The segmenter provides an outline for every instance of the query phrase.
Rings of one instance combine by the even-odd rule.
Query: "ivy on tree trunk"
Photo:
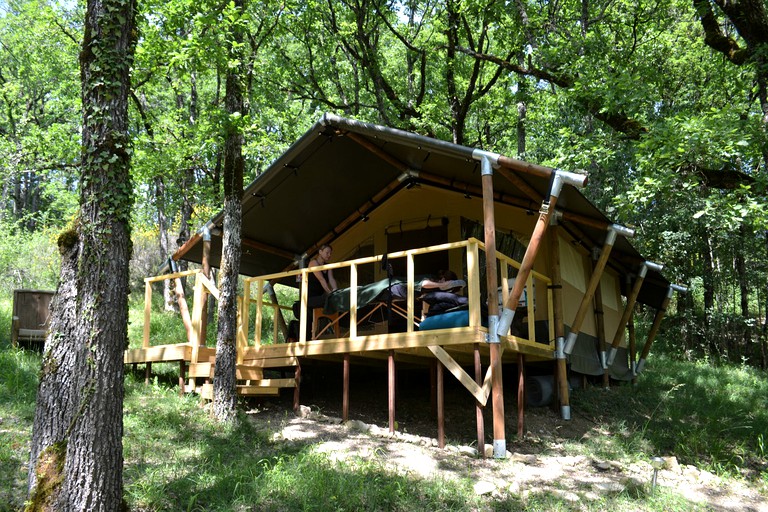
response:
[[[30,465],[28,510],[88,511],[113,511],[123,509],[122,457],[123,367],[123,353],[127,344],[128,265],[131,249],[129,221],[133,200],[130,166],[127,105],[130,82],[129,74],[135,41],[135,0],[88,0],[80,60],[83,114],[80,184],[80,211],[74,227],[61,238],[59,243],[63,256],[59,294],[53,313],[52,326],[46,341],[36,407]]]

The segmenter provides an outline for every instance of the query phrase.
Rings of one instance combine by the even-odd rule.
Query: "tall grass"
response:
[[[308,445],[302,446],[277,445],[271,442],[265,432],[245,418],[234,426],[222,428],[200,409],[196,397],[179,398],[175,392],[157,384],[145,387],[129,379],[125,407],[125,427],[126,495],[133,508],[155,510],[409,510],[417,508],[432,510],[471,510],[480,503],[472,496],[467,482],[463,489],[440,481],[418,481],[391,474],[375,462],[365,461],[348,464],[334,462]]]
[[[11,510],[22,504],[19,498],[26,496],[26,481],[29,452],[28,443],[31,436],[31,428],[34,417],[35,398],[37,390],[38,372],[40,365],[40,357],[37,353],[4,347],[0,347],[0,511]]]
[[[593,449],[602,450],[609,454],[619,452],[652,455],[675,455],[681,463],[696,465],[722,475],[760,477],[768,484],[768,453],[765,446],[768,433],[768,374],[750,367],[714,366],[707,361],[681,362],[662,355],[656,355],[640,376],[637,387],[629,385],[612,388],[608,391],[598,388],[574,392],[579,414],[585,414],[607,424],[620,435],[590,440]]]

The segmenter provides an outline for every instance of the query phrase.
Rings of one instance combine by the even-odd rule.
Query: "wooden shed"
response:
[[[48,330],[50,319],[50,308],[55,292],[47,290],[23,289],[14,290],[11,335],[12,346],[18,346],[20,342],[41,348]]]

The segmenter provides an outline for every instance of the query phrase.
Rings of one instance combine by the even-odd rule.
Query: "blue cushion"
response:
[[[464,327],[469,325],[469,314],[468,310],[464,310],[445,313],[428,317],[422,321],[419,327],[420,330],[430,330],[460,327]]]

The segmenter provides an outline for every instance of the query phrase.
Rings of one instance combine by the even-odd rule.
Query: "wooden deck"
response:
[[[242,352],[242,363],[236,366],[237,392],[245,396],[274,396],[282,389],[297,387],[296,378],[264,379],[263,369],[295,369],[303,359],[331,360],[342,361],[345,356],[353,356],[358,363],[364,360],[379,361],[386,360],[392,351],[398,361],[427,366],[437,358],[483,405],[488,399],[488,390],[480,390],[465,369],[473,365],[476,348],[484,362],[489,360],[489,346],[486,340],[487,330],[466,327],[431,331],[384,334],[347,338],[325,339],[247,347]],[[212,380],[215,373],[215,348],[199,347],[196,352],[190,342],[127,350],[124,359],[125,364],[141,364],[163,362],[186,363],[186,378]],[[516,363],[520,354],[525,355],[528,361],[554,360],[554,351],[550,346],[512,337],[502,337],[501,344],[504,363]],[[212,389],[207,381],[202,387],[187,386],[185,389],[199,391],[203,399],[212,399]],[[193,358],[197,351],[197,361]]]

